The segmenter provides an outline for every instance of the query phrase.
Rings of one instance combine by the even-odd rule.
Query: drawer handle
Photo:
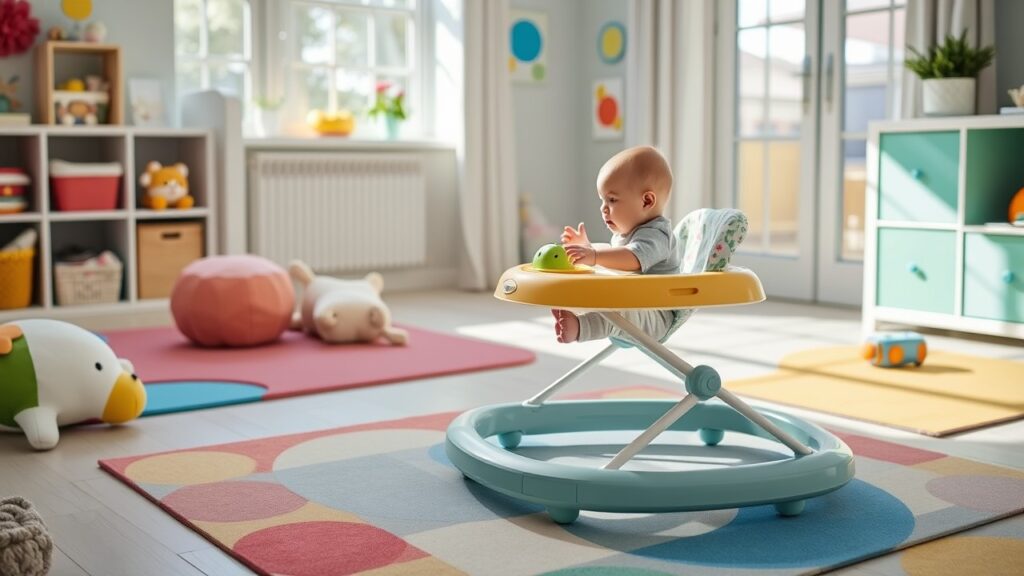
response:
[[[913,274],[919,274],[921,271],[920,267],[915,263],[914,262],[910,262],[907,266],[907,271]]]
[[[1005,270],[1002,275],[1002,281],[1007,284],[1011,284],[1015,281],[1016,277],[1015,273],[1011,270]]]
[[[923,172],[920,168],[915,168],[910,171],[910,176],[915,180],[916,180],[920,181],[923,177]]]
[[[181,238],[181,232],[177,231],[172,232],[165,232],[161,233],[161,238],[164,240],[176,240]]]

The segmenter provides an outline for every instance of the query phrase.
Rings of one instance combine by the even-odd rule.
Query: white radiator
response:
[[[286,266],[291,259],[301,259],[318,271],[372,270],[425,264],[426,253],[425,183],[421,158],[413,155],[299,152],[253,153],[249,168],[250,210],[250,251]]]

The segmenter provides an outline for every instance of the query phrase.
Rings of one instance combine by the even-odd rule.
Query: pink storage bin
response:
[[[50,164],[51,189],[55,210],[62,211],[112,210],[118,209],[118,197],[123,170],[119,163],[74,163],[61,160],[52,160]]]

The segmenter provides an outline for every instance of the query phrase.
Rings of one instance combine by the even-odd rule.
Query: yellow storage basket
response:
[[[14,251],[0,252],[0,309],[9,309],[24,308],[30,305],[32,296],[34,248],[28,248]]]

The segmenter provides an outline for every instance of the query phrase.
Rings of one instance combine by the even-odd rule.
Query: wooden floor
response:
[[[604,344],[598,343],[563,345],[554,341],[551,315],[547,310],[498,302],[488,294],[440,292],[386,294],[397,322],[516,344],[537,351],[537,361],[527,366],[147,418],[116,428],[101,426],[64,430],[59,447],[49,452],[32,452],[21,435],[0,434],[0,496],[19,495],[33,501],[46,521],[58,548],[52,575],[216,575],[251,574],[247,569],[97,467],[97,459],[208,445],[448,410],[459,410],[483,404],[524,399]],[[819,345],[859,343],[859,311],[786,303],[770,302],[752,306],[700,311],[672,339],[669,345],[690,363],[715,366],[727,380],[771,372],[783,354]],[[834,417],[788,409],[793,413],[835,428],[857,431],[944,453],[1024,469],[1024,420],[946,439],[936,439]],[[573,386],[578,391],[628,385],[669,385],[660,368],[635,351],[622,351]],[[938,334],[928,336],[932,347],[1024,361],[1024,349],[1018,343],[949,338]],[[94,329],[168,323],[166,313],[145,316],[81,321],[82,326]],[[890,563],[877,559],[840,571],[845,574],[885,574]]]

